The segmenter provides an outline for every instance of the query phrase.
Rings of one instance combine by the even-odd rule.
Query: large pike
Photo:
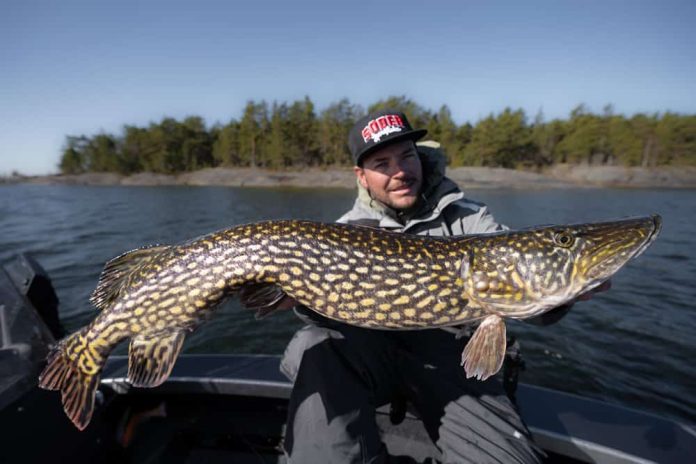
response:
[[[626,263],[644,251],[660,232],[661,220],[658,215],[598,223],[550,226],[485,235],[443,238],[406,235],[373,228],[303,221],[269,221],[238,226],[177,245],[143,248],[123,254],[107,263],[90,301],[103,311],[87,326],[63,340],[52,351],[40,379],[40,387],[61,391],[65,412],[79,429],[86,427],[93,413],[95,391],[108,354],[122,341],[130,338],[128,382],[138,387],[154,387],[167,380],[187,333],[197,327],[226,297],[238,293],[243,304],[265,313],[274,310],[286,294],[325,317],[354,325],[377,329],[426,329],[481,321],[461,356],[467,375],[485,379],[500,370],[506,346],[504,317],[522,319],[536,316],[571,300],[607,280]]]

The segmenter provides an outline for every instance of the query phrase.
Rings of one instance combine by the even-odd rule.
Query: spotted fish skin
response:
[[[600,284],[650,244],[660,230],[659,215],[604,223],[544,227],[520,231],[451,238],[414,236],[365,227],[304,221],[268,221],[237,226],[177,245],[142,248],[120,256],[107,263],[91,301],[102,310],[90,325],[61,341],[49,355],[48,363],[40,378],[40,387],[61,391],[65,411],[76,426],[82,430],[91,419],[98,376],[111,350],[122,341],[130,338],[128,379],[135,386],[151,387],[161,384],[169,375],[187,334],[208,318],[223,299],[238,293],[243,304],[265,312],[273,310],[286,295],[328,318],[363,327],[379,329],[423,329],[483,321],[464,350],[463,361],[467,375],[485,379],[499,370],[505,348],[504,317],[527,318],[551,309]]]

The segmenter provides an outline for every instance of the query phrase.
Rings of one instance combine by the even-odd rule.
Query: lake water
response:
[[[586,302],[578,303],[565,318],[553,326],[539,327],[521,322],[508,323],[509,330],[520,339],[527,367],[520,380],[641,409],[689,422],[696,421],[696,190],[651,190],[583,189],[522,191],[501,189],[467,191],[469,197],[487,203],[499,221],[513,228],[542,224],[579,222],[658,213],[664,218],[663,232],[653,246],[614,277],[612,290]],[[29,252],[49,271],[60,300],[61,319],[71,332],[91,320],[97,311],[87,302],[105,262],[119,253],[148,244],[170,244],[237,224],[264,219],[295,218],[332,221],[352,205],[354,192],[346,190],[260,189],[165,187],[109,187],[0,185],[0,262],[4,263],[18,252]],[[193,353],[280,353],[300,324],[289,311],[258,322],[234,300],[223,307],[216,316],[188,338],[183,351]]]

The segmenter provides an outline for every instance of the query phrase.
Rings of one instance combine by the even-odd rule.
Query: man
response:
[[[539,454],[515,407],[507,397],[499,380],[492,378],[484,382],[466,378],[458,361],[466,342],[441,329],[414,331],[384,331],[359,328],[329,320],[299,306],[295,311],[310,324],[299,331],[287,347],[281,365],[283,371],[295,384],[290,400],[285,447],[291,463],[374,463],[393,462],[381,440],[375,417],[375,408],[401,398],[413,405],[437,449],[436,460],[455,463],[470,462],[538,462]],[[426,130],[414,130],[403,113],[391,110],[373,112],[358,121],[349,133],[349,145],[354,162],[359,192],[354,207],[337,222],[366,225],[411,234],[443,236],[493,232],[503,230],[483,204],[466,199],[456,184],[444,176],[445,160],[435,143],[414,144],[426,134]],[[416,462],[402,457],[399,462]]]

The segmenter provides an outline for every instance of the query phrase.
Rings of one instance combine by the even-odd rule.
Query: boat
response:
[[[0,421],[3,439],[2,462],[139,463],[285,463],[282,447],[288,400],[293,385],[279,372],[279,355],[181,355],[167,381],[155,389],[134,388],[126,382],[127,360],[126,356],[111,356],[103,372],[92,423],[83,431],[78,431],[64,414],[57,393],[39,389],[36,385],[49,345],[63,334],[57,311],[58,302],[47,274],[36,261],[23,254],[0,269]],[[677,463],[696,462],[696,427],[645,412],[520,382],[516,395],[519,408],[536,442],[547,454],[546,463]],[[385,405],[376,412],[384,443],[392,456],[409,456],[420,463],[439,454],[417,416],[410,411],[395,425],[390,417],[389,405]]]

